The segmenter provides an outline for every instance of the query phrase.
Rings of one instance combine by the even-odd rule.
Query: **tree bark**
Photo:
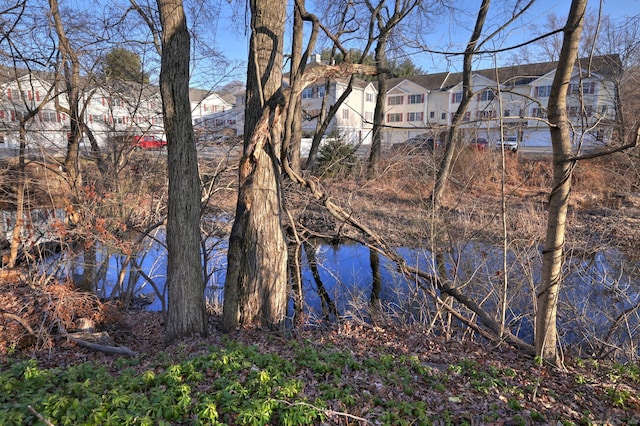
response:
[[[189,97],[189,65],[190,39],[183,7],[182,0],[157,0],[162,28],[162,46],[160,87],[163,103],[164,122],[168,145],[168,174],[169,184],[168,193],[167,240],[168,254],[167,277],[168,308],[165,324],[165,342],[170,343],[177,339],[193,335],[206,336],[208,331],[204,291],[205,286],[200,258],[200,184]]]
[[[548,114],[553,151],[553,167],[554,171],[553,186],[550,196],[547,229],[543,255],[542,276],[537,301],[535,340],[536,355],[552,363],[557,363],[557,336],[556,323],[558,295],[562,279],[562,264],[567,212],[571,187],[571,177],[575,162],[566,160],[573,155],[570,134],[570,126],[566,111],[566,98],[579,46],[580,36],[587,4],[587,0],[573,0],[564,31],[564,39],[558,65],[552,85],[548,106]]]
[[[257,324],[277,328],[283,325],[286,313],[287,299],[287,244],[281,220],[281,201],[280,162],[282,124],[281,117],[284,99],[279,91],[282,78],[284,25],[286,14],[286,4],[278,0],[250,0],[251,32],[247,78],[247,88],[245,118],[245,139],[239,170],[239,191],[234,224],[230,235],[223,307],[223,329],[228,331],[244,324]]]
[[[374,109],[372,142],[369,155],[367,170],[367,175],[368,179],[376,178],[382,149],[382,132],[384,128],[384,114],[386,106],[387,76],[387,69],[388,67],[386,55],[386,46],[387,40],[386,35],[381,34],[376,46],[375,53],[376,66],[378,70],[377,80],[378,84],[378,90],[375,109]]]

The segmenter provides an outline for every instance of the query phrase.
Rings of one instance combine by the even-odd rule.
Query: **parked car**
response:
[[[518,141],[517,136],[507,136],[502,140],[497,142],[496,145],[496,149],[500,151],[503,147],[504,149],[505,150],[509,150],[515,153],[518,149]]]
[[[417,137],[413,137],[403,142],[394,144],[392,146],[392,150],[399,153],[406,154],[415,154],[426,151],[433,151],[441,145],[433,138],[430,138],[419,136]]]
[[[483,138],[475,138],[470,141],[469,146],[476,149],[480,150],[485,149],[488,147],[488,143],[487,139]]]
[[[164,148],[167,146],[167,141],[161,139],[150,135],[136,135],[132,137],[132,143],[136,149],[151,150],[156,150]]]

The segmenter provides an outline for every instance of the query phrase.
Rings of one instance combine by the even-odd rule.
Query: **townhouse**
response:
[[[467,141],[479,137],[485,138],[492,144],[504,137],[515,136],[522,146],[551,146],[546,110],[557,61],[473,71],[471,81],[473,97],[464,114],[461,129],[461,138]],[[385,116],[386,129],[383,136],[383,144],[387,147],[415,136],[424,134],[443,141],[460,104],[462,97],[462,73],[447,73],[434,74],[392,79],[388,81]],[[567,113],[571,123],[574,144],[605,144],[612,138],[616,115],[616,79],[620,76],[621,64],[616,54],[578,60],[574,69],[568,93]]]
[[[326,133],[341,137],[344,141],[357,146],[371,144],[373,123],[373,115],[377,92],[375,84],[355,77],[350,90],[339,109],[330,122]],[[322,79],[302,91],[302,131],[305,136],[310,137],[315,132],[319,121],[324,120],[330,107],[348,91],[349,79],[326,80]],[[320,55],[313,55],[308,68],[321,65]]]
[[[0,67],[0,148],[17,148],[19,144],[20,127],[22,122],[28,150],[64,150],[71,130],[67,96],[59,88],[63,83],[54,79],[54,74]],[[93,139],[101,146],[109,147],[113,142],[132,135],[146,135],[164,139],[164,127],[161,97],[157,86],[124,81],[113,81],[106,84],[98,84],[82,78],[80,90],[80,107],[82,119],[86,125],[81,147],[89,150],[89,140]],[[190,100],[194,125],[207,122],[206,117],[210,114],[233,110],[232,104],[214,92],[190,88]]]
[[[546,111],[557,62],[546,62],[472,71],[473,98],[464,113],[460,136],[464,141],[483,136],[492,144],[504,137],[516,137],[521,146],[550,146],[549,127],[546,118]],[[50,74],[0,67],[0,147],[17,147],[21,120],[24,126],[28,146],[32,149],[64,149],[70,127],[66,96],[60,94],[59,85]],[[445,72],[388,80],[386,97],[383,148],[418,135],[426,135],[443,142],[462,99],[462,73]],[[89,134],[101,145],[106,145],[115,136],[146,134],[162,138],[164,133],[161,96],[156,86],[126,82],[99,85],[84,79],[80,93],[82,116],[88,128],[83,143],[88,145]],[[616,81],[621,71],[621,62],[616,54],[579,60],[575,66],[569,89],[567,112],[572,124],[574,143],[605,144],[611,140],[615,123],[618,97]],[[190,88],[193,123],[197,137],[209,135],[243,135],[245,94],[236,88],[233,93],[220,93]],[[371,144],[373,120],[377,90],[375,83],[355,78],[352,89],[330,123],[327,134],[338,135],[351,144],[365,147]],[[312,135],[326,112],[347,90],[348,80],[317,81],[302,92],[303,131],[305,138]],[[315,54],[308,66],[320,66],[320,56]]]

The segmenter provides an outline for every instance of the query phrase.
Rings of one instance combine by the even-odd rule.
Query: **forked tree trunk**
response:
[[[553,165],[554,175],[549,207],[548,220],[543,256],[542,276],[537,301],[535,340],[536,355],[552,363],[557,363],[557,334],[556,323],[558,295],[562,278],[562,263],[567,211],[571,186],[571,179],[574,163],[566,160],[573,156],[570,134],[570,124],[567,118],[566,107],[567,92],[579,46],[580,36],[587,4],[587,0],[573,0],[564,31],[564,40],[548,103],[548,114],[553,150]]]
[[[227,332],[243,324],[259,324],[274,328],[280,327],[285,320],[287,301],[287,246],[280,213],[281,191],[279,157],[281,150],[281,125],[282,101],[277,99],[282,78],[283,42],[286,3],[279,0],[251,0],[251,32],[247,78],[247,91],[244,147],[239,170],[239,191],[235,218],[229,241],[227,274],[224,288],[223,327]],[[266,108],[270,108],[269,114],[264,114]]]
[[[207,319],[204,292],[205,285],[200,259],[200,185],[196,149],[191,119],[191,111],[189,99],[189,66],[190,36],[181,0],[157,0],[162,28],[162,47],[160,81],[160,90],[162,95],[165,130],[168,143],[168,173],[169,183],[168,194],[167,239],[168,255],[167,276],[168,306],[165,324],[165,341],[169,343],[179,338],[191,335],[207,336]]]

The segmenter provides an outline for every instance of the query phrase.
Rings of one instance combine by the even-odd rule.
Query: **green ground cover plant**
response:
[[[538,386],[539,377],[556,371],[520,358],[516,363],[501,362],[501,355],[496,355],[490,360],[477,354],[443,363],[430,363],[425,353],[399,353],[396,348],[371,349],[365,353],[346,346],[313,343],[308,340],[265,339],[258,345],[222,338],[218,345],[179,348],[150,357],[119,359],[109,365],[94,361],[63,367],[42,368],[35,360],[10,360],[0,367],[0,425],[43,424],[43,419],[57,425],[271,425],[370,424],[397,425],[484,424],[506,419],[512,424],[545,424],[559,421],[565,424],[597,424],[604,408],[610,417],[614,411],[623,424],[635,424],[640,405],[634,390],[638,384],[638,367],[634,365],[605,365],[584,361],[574,367],[577,371],[560,378],[565,394],[560,394],[557,382],[547,377],[548,385]],[[564,397],[581,407],[580,413],[555,411]]]

